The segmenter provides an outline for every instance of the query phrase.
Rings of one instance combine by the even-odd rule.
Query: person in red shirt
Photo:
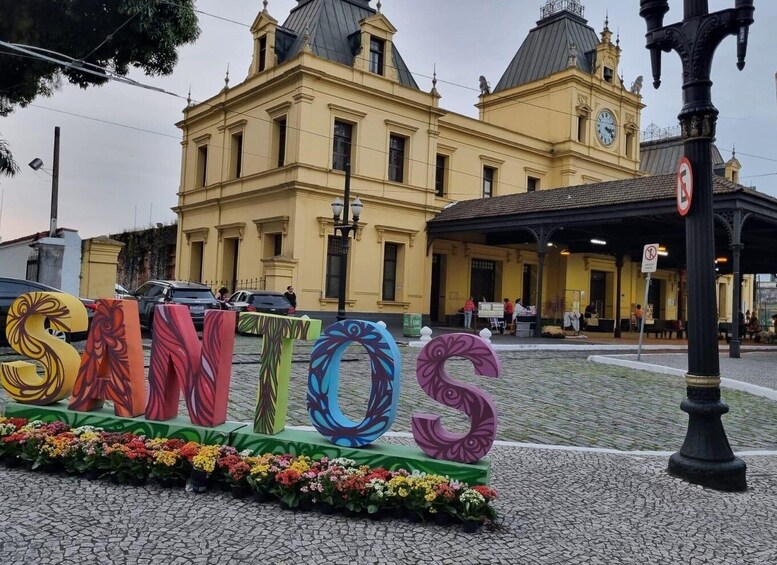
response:
[[[503,318],[504,322],[504,326],[505,332],[512,322],[514,307],[513,303],[510,302],[509,298],[504,298],[504,316]]]
[[[474,302],[473,297],[469,297],[465,304],[463,308],[464,316],[464,324],[467,329],[471,328],[472,316],[473,311],[475,310],[475,306]]]

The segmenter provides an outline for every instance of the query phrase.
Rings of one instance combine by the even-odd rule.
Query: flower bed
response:
[[[116,433],[89,426],[72,428],[60,422],[47,423],[16,418],[0,417],[0,459],[8,466],[26,465],[29,469],[83,475],[88,479],[105,478],[118,483],[139,485],[151,478],[166,487],[186,485],[187,491],[202,492],[213,486],[230,490],[237,499],[252,495],[256,501],[279,500],[283,507],[294,509],[316,509],[324,513],[339,511],[353,515],[364,514],[374,519],[389,515],[414,521],[431,520],[441,524],[460,520],[469,532],[497,518],[492,504],[497,491],[485,486],[472,486],[438,475],[360,466],[350,459],[312,459],[306,456],[264,454],[257,457],[249,452],[238,452],[234,447],[202,444],[162,438],[150,439],[130,433]]]

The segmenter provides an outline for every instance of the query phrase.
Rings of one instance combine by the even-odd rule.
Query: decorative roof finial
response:
[[[431,94],[435,96],[439,96],[439,93],[436,88],[437,81],[436,70],[436,63],[434,63],[434,68],[432,80],[432,85],[433,87],[431,91]]]
[[[190,84],[187,99],[187,107],[192,105],[191,92],[191,86]]]
[[[381,11],[382,5],[381,0],[378,0],[376,8],[377,8],[377,13],[380,13]]]
[[[616,47],[619,47],[620,43],[620,35],[619,28],[617,29],[616,42]]]
[[[225,83],[225,90],[229,88],[229,81],[230,83],[229,74],[229,64],[228,62],[227,67],[224,81]]]
[[[265,13],[267,12],[268,4],[269,3],[268,0],[264,0],[263,3],[263,12]]]
[[[733,144],[732,149],[732,159],[735,159],[736,157],[736,151],[735,144]]]
[[[606,12],[605,26],[605,30],[609,30],[609,20],[608,9]]]

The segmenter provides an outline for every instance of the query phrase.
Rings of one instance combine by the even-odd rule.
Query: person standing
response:
[[[288,286],[284,295],[290,303],[292,307],[296,310],[297,305],[297,301],[293,286]]]
[[[472,317],[475,306],[474,302],[473,297],[469,297],[465,304],[463,308],[464,318],[464,326],[467,330],[471,328]]]
[[[634,319],[636,328],[636,331],[640,331],[642,326],[643,316],[643,311],[641,305],[637,304],[633,314]]]
[[[508,329],[512,323],[513,314],[514,310],[514,306],[512,302],[510,302],[509,298],[504,298],[504,314],[503,318],[504,324],[504,331],[508,331]]]
[[[222,309],[227,309],[227,302],[229,295],[229,290],[225,287],[221,287],[215,296],[216,299],[219,303],[219,307]]]

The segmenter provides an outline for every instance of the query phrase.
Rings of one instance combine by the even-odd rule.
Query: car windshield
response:
[[[287,308],[291,305],[283,295],[277,295],[255,294],[249,297],[249,303],[255,306],[267,306],[274,307]]]
[[[215,300],[215,297],[209,289],[173,289],[170,296],[174,299],[206,299]]]

